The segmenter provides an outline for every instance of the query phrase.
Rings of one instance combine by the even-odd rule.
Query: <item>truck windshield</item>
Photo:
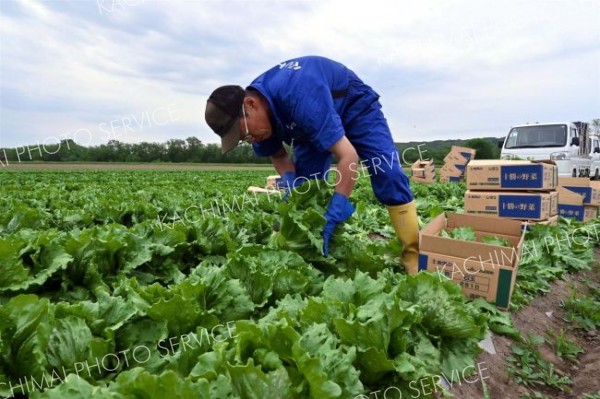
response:
[[[567,126],[563,124],[559,125],[537,125],[512,128],[508,135],[505,147],[506,149],[527,148],[550,147],[565,147],[567,140]]]

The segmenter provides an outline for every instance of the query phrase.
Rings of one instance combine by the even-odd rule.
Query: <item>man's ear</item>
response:
[[[255,98],[252,96],[246,96],[244,99],[244,105],[251,109],[257,107],[257,103],[256,98]]]

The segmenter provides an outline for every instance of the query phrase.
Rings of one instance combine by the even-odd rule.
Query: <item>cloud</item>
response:
[[[204,142],[218,142],[203,120],[204,103],[211,90],[222,84],[247,84],[255,77],[282,60],[308,54],[323,55],[346,64],[381,94],[385,112],[396,140],[407,140],[416,133],[426,139],[502,135],[510,125],[529,120],[590,119],[600,116],[600,2],[583,0],[567,1],[557,0],[511,1],[500,3],[436,0],[398,5],[390,1],[374,0],[359,6],[343,1],[180,1],[124,0],[49,2],[33,1],[0,1],[1,69],[0,146],[15,146],[42,141],[47,137],[85,129],[94,132],[94,143],[107,142],[100,127],[147,114],[173,104],[179,117],[164,125],[131,129],[120,139],[128,142],[184,138],[194,134]]]

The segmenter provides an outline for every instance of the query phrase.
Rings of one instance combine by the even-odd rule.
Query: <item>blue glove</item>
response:
[[[299,185],[297,181],[295,173],[291,171],[284,173],[282,177],[276,179],[276,187],[280,189],[285,188],[285,194],[282,200],[286,201],[288,196],[290,195],[292,189]]]
[[[354,213],[355,209],[353,206],[345,196],[337,192],[335,192],[329,203],[328,208],[325,214],[326,222],[322,235],[324,240],[323,251],[324,255],[328,257],[329,251],[329,241],[337,225],[343,223]]]

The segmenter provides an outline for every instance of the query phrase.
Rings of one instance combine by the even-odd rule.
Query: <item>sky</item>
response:
[[[70,138],[83,145],[102,145],[112,139],[132,143],[144,141],[158,142],[195,136],[205,143],[220,142],[203,120],[207,97],[216,87],[226,84],[248,85],[258,75],[280,62],[304,55],[320,55],[344,63],[381,95],[380,101],[396,142],[504,136],[512,125],[529,122],[589,120],[600,117],[600,0],[569,0],[473,1],[435,0],[407,1],[221,0],[0,0],[0,148],[53,143]]]

